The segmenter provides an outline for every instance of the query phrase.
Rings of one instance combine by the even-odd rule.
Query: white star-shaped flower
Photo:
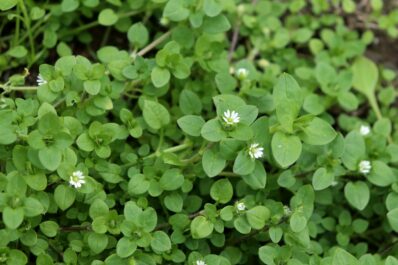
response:
[[[371,162],[367,160],[363,160],[359,162],[358,168],[360,173],[367,174],[371,171],[372,165],[371,167]]]
[[[242,80],[246,79],[249,73],[249,72],[246,68],[240,67],[242,68],[238,68],[235,72],[235,76],[236,75],[238,79]]]
[[[223,120],[224,120],[226,124],[230,125],[234,125],[239,123],[240,122],[240,118],[238,113],[234,111],[233,111],[228,110],[224,112],[223,116]]]
[[[262,157],[263,156],[263,152],[264,148],[262,147],[257,143],[254,143],[250,145],[248,152],[251,158],[253,159],[257,159]]]
[[[75,188],[79,188],[83,185],[82,184],[86,183],[84,179],[85,179],[85,177],[81,171],[74,171],[70,177],[69,182],[69,184],[75,187]]]
[[[367,136],[370,132],[371,130],[369,126],[365,125],[361,125],[359,131],[362,136]]]
[[[37,77],[37,82],[38,86],[42,86],[41,85],[47,84],[47,82],[41,75],[40,73]]]
[[[196,263],[196,265],[207,265],[204,260],[197,260]]]
[[[245,203],[241,202],[240,202],[236,205],[236,209],[239,211],[243,211],[246,210],[246,206]]]

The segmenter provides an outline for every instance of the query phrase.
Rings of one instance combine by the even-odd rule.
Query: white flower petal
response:
[[[372,168],[370,161],[366,160],[362,160],[358,165],[358,169],[360,173],[366,174],[370,172]]]
[[[359,130],[360,134],[364,136],[368,135],[369,134],[371,130],[369,126],[365,125],[361,125],[360,129]]]

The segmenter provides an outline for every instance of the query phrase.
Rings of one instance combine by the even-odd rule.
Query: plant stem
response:
[[[71,35],[75,35],[76,34],[94,27],[100,25],[98,21],[93,21],[93,22],[86,24],[80,26],[72,30],[64,32],[62,35],[61,33],[59,38],[60,38]],[[133,11],[122,14],[120,14],[118,15],[119,19],[122,18],[124,18],[132,16],[139,14],[139,12],[137,11]]]
[[[192,143],[190,142],[186,142],[186,143],[165,149],[163,151],[157,152],[157,151],[147,156],[140,158],[143,160],[145,160],[153,158],[159,156],[163,153],[172,153],[180,151],[188,148],[192,146]],[[134,161],[121,166],[124,168],[127,168],[136,164],[138,162]]]
[[[219,176],[232,177],[239,177],[241,176],[237,174],[232,172],[222,172],[218,174]]]
[[[85,225],[83,226],[79,226],[63,227],[59,227],[60,231],[64,232],[68,232],[83,231],[89,231],[91,230],[91,226],[89,225]]]
[[[149,44],[137,53],[138,56],[143,56],[157,46],[167,39],[171,34],[171,31],[167,31],[167,32],[163,34],[158,38]]]
[[[380,108],[374,95],[374,94],[367,96],[369,103],[371,107],[375,113],[378,120],[384,119],[383,118],[383,116],[381,112]],[[387,138],[388,143],[392,144],[393,142],[391,135],[388,135]]]
[[[14,38],[14,42],[15,46],[17,44],[19,39],[20,25],[20,16],[17,16],[16,19],[16,25]],[[19,14],[19,9],[20,9],[19,5],[17,5],[17,11]]]
[[[7,88],[11,91],[35,91],[39,88],[36,86],[19,86],[21,87],[17,86],[10,86]]]
[[[156,231],[172,226],[168,223],[162,223],[158,225],[157,225],[154,230],[155,231]],[[188,216],[189,219],[194,219],[196,217],[204,214],[204,210],[200,210],[202,211],[199,211],[195,213],[193,213],[189,215]]]
[[[155,152],[147,156],[142,158],[144,160],[155,157],[159,155],[160,155],[160,153],[172,153],[177,152],[183,150],[192,146],[192,144],[193,143],[190,142],[186,143],[172,147],[168,148],[164,150],[159,153]]]
[[[160,130],[159,141],[158,146],[155,152],[156,155],[159,156],[161,152],[161,150],[164,140],[164,130],[162,129]]]
[[[28,34],[30,46],[31,52],[31,60],[34,60],[35,56],[35,49],[34,42],[33,33],[31,29],[31,23],[29,15],[28,15],[26,7],[24,3],[24,0],[20,0],[22,1],[19,1],[19,4],[24,17],[24,21]]]

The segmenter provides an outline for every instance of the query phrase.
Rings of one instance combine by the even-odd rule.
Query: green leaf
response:
[[[21,207],[16,208],[14,209],[8,206],[4,208],[3,211],[2,215],[3,221],[7,228],[11,229],[15,229],[19,227],[19,226],[22,222],[24,217],[24,209]]]
[[[214,149],[208,149],[203,153],[202,160],[202,165],[205,172],[209,177],[214,177],[218,175],[225,168],[226,164],[226,160],[219,155],[221,154],[217,153]]]
[[[295,119],[298,115],[302,105],[304,101],[304,92],[293,77],[285,73],[279,77],[275,86],[273,90],[273,97],[276,111],[276,115],[279,122],[283,128],[289,132],[293,132],[293,124]]]
[[[253,189],[257,190],[260,189],[264,189],[266,185],[267,179],[267,174],[264,168],[264,167],[260,161],[256,161],[254,170],[249,175],[245,175],[241,177],[245,182],[247,184]]]
[[[28,51],[24,46],[18,45],[20,46],[16,46],[7,51],[7,54],[12,57],[18,58],[22,58],[26,56],[28,52]]]
[[[144,25],[144,24],[140,22],[132,25],[129,29],[127,33],[128,40],[132,43],[134,47],[139,48],[140,48],[146,45],[149,39],[149,34],[147,29]]]
[[[18,0],[3,0],[1,1],[0,2],[0,9],[1,11],[5,11],[10,9],[14,7],[16,4],[17,6]]]
[[[393,209],[387,213],[387,218],[392,228],[395,232],[398,232],[398,208],[395,208]]]
[[[45,235],[48,237],[54,237],[56,236],[58,232],[59,226],[56,222],[52,221],[45,221],[40,224],[40,231]]]
[[[157,231],[152,234],[152,238],[151,245],[152,249],[156,252],[165,252],[170,250],[171,248],[171,243],[170,239],[166,233],[162,231]]]
[[[333,173],[327,171],[326,168],[320,167],[322,168],[318,168],[314,173],[312,179],[312,184],[314,188],[315,191],[323,190],[327,188],[332,185],[333,181],[334,181],[334,177]]]
[[[220,14],[220,15],[213,17],[209,17],[205,18],[205,19],[202,26],[204,32],[210,34],[215,34],[222,33],[228,31],[231,27],[231,25],[226,16]]]
[[[105,8],[107,9],[103,9],[99,14],[98,19],[99,24],[103,25],[104,26],[110,26],[116,24],[117,20],[118,22],[118,17],[116,13],[111,9],[109,8]]]
[[[325,145],[331,142],[335,138],[337,134],[330,124],[319,118],[316,117],[307,123],[302,126],[301,127],[301,131],[299,134],[300,139],[305,143],[312,145]]]
[[[361,211],[361,210],[366,209],[365,208],[369,202],[370,198],[370,191],[368,186],[365,182],[361,181],[357,181],[355,182],[348,182],[345,186],[344,190],[344,194],[347,200],[352,206]]]
[[[201,133],[202,137],[207,140],[213,142],[218,142],[227,137],[227,135],[223,128],[222,128],[221,124],[217,118],[208,121],[202,126]]]
[[[58,185],[54,192],[54,200],[61,210],[65,210],[71,206],[74,203],[76,195],[75,190],[74,190],[70,187],[63,185]]]
[[[253,138],[253,133],[252,129],[248,125],[241,123],[239,123],[233,130],[228,132],[228,135],[232,138],[242,141],[247,141]]]
[[[388,256],[386,260],[385,265],[398,265],[398,259],[392,256]]]
[[[146,179],[145,175],[141,174],[136,174],[132,176],[128,184],[128,190],[129,194],[134,195],[139,195],[145,193],[149,188],[150,184],[148,180]]]
[[[9,265],[24,265],[28,263],[28,260],[26,256],[22,251],[15,249],[11,249],[8,254],[8,256],[6,264]],[[42,265],[38,263],[36,263],[39,265]]]
[[[165,68],[156,67],[152,70],[151,75],[151,80],[155,87],[160,87],[164,86],[169,82],[170,78],[170,72],[169,70]]]
[[[276,249],[271,246],[266,245],[259,248],[258,252],[260,260],[266,264],[269,265],[276,265],[276,263],[274,261],[274,259],[278,257],[278,253]]]
[[[164,190],[170,191],[175,190],[181,187],[184,181],[184,177],[181,173],[179,169],[167,169],[169,170],[165,171],[159,181],[160,187]]]
[[[98,80],[85,80],[83,84],[86,92],[91,95],[97,95],[99,92],[101,88],[101,82]]]
[[[156,130],[157,130],[166,125],[170,123],[170,115],[167,109],[161,104],[157,102],[148,100],[145,100],[144,103],[143,112],[143,116],[145,120],[146,123],[152,128]]]
[[[219,203],[224,204],[228,202],[232,199],[233,193],[233,189],[232,185],[228,179],[220,179],[213,183],[210,190],[210,195],[215,201]]]
[[[63,0],[61,6],[62,11],[65,12],[71,12],[75,10],[79,7],[79,1],[77,0]]]
[[[373,97],[374,92],[376,88],[376,85],[378,81],[378,71],[377,67],[375,63],[369,59],[365,57],[360,57],[355,60],[352,66],[353,79],[352,81],[353,87],[364,94],[369,97]]]
[[[179,100],[179,104],[180,108],[184,114],[200,114],[200,113],[202,109],[202,104],[201,100],[198,95],[194,92],[190,90],[186,89],[185,89],[180,93]]]
[[[372,167],[371,172],[365,176],[367,177],[366,178],[373,184],[377,186],[384,187],[388,186],[397,181],[397,179],[394,173],[390,167],[388,165],[381,161],[376,160],[371,163]]]
[[[130,256],[136,251],[137,247],[137,243],[129,238],[125,237],[122,237],[118,242],[116,247],[116,251],[117,255],[123,258],[126,258]]]
[[[87,133],[84,133],[80,135],[76,141],[77,144],[80,149],[84,151],[89,152],[93,151],[95,149],[95,145],[93,141],[91,139]]]
[[[356,258],[346,251],[340,248],[338,248],[333,252],[332,263],[330,264],[337,265],[360,265],[359,261]]]
[[[292,135],[287,135],[281,132],[276,132],[273,136],[271,141],[272,153],[275,159],[281,167],[285,168],[291,165],[297,161],[301,154],[302,146],[300,139],[296,136]]]
[[[109,211],[108,205],[102,200],[100,199],[95,199],[91,204],[89,210],[89,216],[93,219],[94,219],[99,216],[107,215]]]
[[[32,197],[26,197],[24,201],[24,210],[25,216],[30,217],[34,217],[39,215],[43,213],[44,212],[44,208],[39,200],[36,199]]]
[[[235,160],[233,167],[233,172],[240,175],[246,175],[250,174],[254,171],[255,167],[255,160],[250,157],[247,150],[243,150],[239,152],[238,155]]]
[[[205,0],[204,2],[203,9],[206,15],[210,17],[212,17],[216,16],[222,11],[222,7],[214,0]]]
[[[261,206],[256,206],[246,211],[246,217],[248,222],[253,229],[257,229],[258,230],[262,229],[265,225],[265,224],[269,219],[271,214],[269,209],[267,207],[263,206],[259,205]]]
[[[107,247],[108,243],[108,236],[104,234],[92,233],[90,233],[87,239],[88,245],[93,252],[97,254],[101,253]]]
[[[53,146],[49,146],[51,147],[46,147],[40,150],[39,151],[39,157],[40,161],[46,169],[53,171],[57,169],[61,163],[62,158],[62,154],[60,150],[59,150]]]
[[[25,175],[23,176],[25,181],[28,186],[34,190],[39,191],[40,191],[44,190],[47,186],[47,179],[46,175],[41,173],[36,173],[38,174],[30,175]]]
[[[196,216],[191,223],[190,227],[191,233],[193,238],[196,239],[204,238],[210,235],[213,231],[214,226],[206,217],[202,216]]]
[[[352,131],[345,137],[344,142],[344,151],[342,155],[342,161],[345,166],[349,169],[352,170],[356,170],[359,162],[365,156],[366,152],[365,144],[364,139],[358,132],[354,131]]]
[[[1,134],[0,140],[0,144],[3,145],[7,145],[13,143],[17,140],[17,136],[13,129],[9,127],[3,126],[1,127],[0,128],[0,136]]]
[[[169,0],[163,10],[163,16],[170,19],[172,21],[181,21],[186,19],[189,15],[189,11],[184,5],[184,1],[182,0]]]
[[[178,119],[177,122],[178,126],[187,134],[192,136],[196,136],[196,137],[201,135],[201,130],[202,128],[205,123],[204,119],[200,116],[192,115],[187,115]]]
[[[306,228],[307,224],[307,220],[303,214],[299,212],[295,212],[291,215],[289,225],[290,223],[290,228],[291,228],[293,232],[298,233],[302,231]]]
[[[173,193],[169,195],[167,195],[164,199],[164,203],[167,209],[169,209],[169,210],[177,213],[182,211],[184,201],[181,195],[177,193]]]

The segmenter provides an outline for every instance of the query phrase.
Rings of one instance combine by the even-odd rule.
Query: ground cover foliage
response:
[[[397,36],[398,8],[395,1],[310,0],[263,0],[255,1],[213,0],[83,0],[37,1],[1,0],[0,5],[0,86],[2,90],[0,101],[0,264],[16,265],[33,264],[151,265],[156,264],[230,265],[239,264],[296,265],[398,265],[398,152],[395,41]]]

